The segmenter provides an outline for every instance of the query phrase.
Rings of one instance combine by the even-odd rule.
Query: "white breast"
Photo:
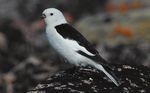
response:
[[[71,41],[73,42],[68,41],[70,40],[65,39],[60,35],[57,33],[56,29],[54,29],[50,28],[52,29],[47,29],[47,31],[46,31],[49,42],[54,49],[61,55],[67,59],[67,60],[73,64],[77,64],[77,62],[80,62],[78,61],[82,59],[80,58],[81,56],[77,53],[74,51],[77,50],[77,46],[76,42]]]

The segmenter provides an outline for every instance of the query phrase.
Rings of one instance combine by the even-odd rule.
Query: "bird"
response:
[[[68,23],[67,22],[62,12],[59,10],[55,8],[47,8],[42,12],[42,16],[40,17],[44,20],[45,26],[45,31],[48,41],[54,50],[70,63],[76,66],[84,66],[89,65],[101,71],[117,86],[120,86],[116,78],[111,75],[111,74],[106,71],[104,67],[108,67],[107,62],[101,57],[99,53],[85,37],[78,31],[72,26]]]

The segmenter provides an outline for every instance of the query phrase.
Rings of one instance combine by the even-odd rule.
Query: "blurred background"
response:
[[[149,0],[0,0],[0,93],[20,93],[25,92],[29,89],[33,88],[41,81],[55,73],[63,69],[70,67],[70,65],[64,62],[64,60],[58,56],[48,43],[45,33],[43,20],[40,19],[40,16],[43,10],[47,8],[54,7],[60,9],[64,14],[68,22],[81,32],[93,45],[108,62],[114,64],[144,65],[145,66],[150,67],[150,8],[150,4]]]

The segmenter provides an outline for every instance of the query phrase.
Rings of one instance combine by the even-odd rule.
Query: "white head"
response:
[[[47,8],[49,9],[45,9],[42,14],[42,18],[43,18],[46,24],[46,25],[51,26],[55,26],[65,23],[67,23],[62,13],[62,12],[57,9],[53,8]]]

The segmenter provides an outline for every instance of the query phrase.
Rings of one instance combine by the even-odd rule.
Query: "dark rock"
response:
[[[148,47],[147,50],[144,50],[142,46],[141,48],[141,44],[144,44],[142,43],[138,43],[134,44],[119,44],[114,46],[108,45],[105,46],[104,49],[108,54],[108,60],[112,63],[123,64],[127,64],[136,65],[134,64],[139,65],[143,65],[147,66],[149,65],[145,65],[145,61],[148,60],[149,56],[149,52],[146,52],[150,49],[150,45],[148,43]]]
[[[120,65],[114,65],[116,66],[112,66],[112,70],[113,70],[115,74],[118,78],[120,82],[120,86],[118,87],[113,84],[104,74],[96,69],[93,68],[88,66],[89,67],[79,67],[73,68],[63,71],[60,72],[50,77],[46,80],[37,85],[38,86],[34,89],[32,89],[28,92],[26,93],[64,93],[150,93],[150,69],[147,68],[143,66],[138,66]]]

